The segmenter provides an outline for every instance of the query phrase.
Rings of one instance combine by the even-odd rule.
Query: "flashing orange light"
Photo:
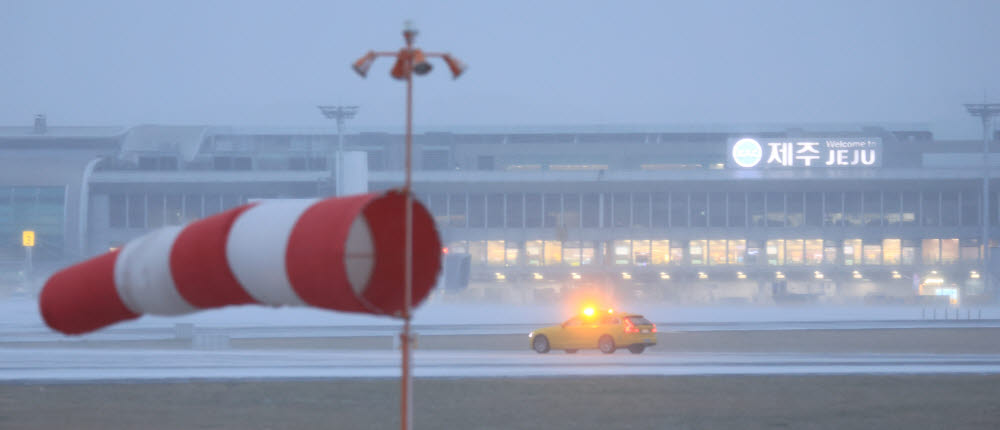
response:
[[[587,317],[593,316],[595,312],[593,307],[586,307],[583,311],[584,315],[589,316]]]
[[[443,247],[442,249],[442,253],[444,254],[448,254],[449,252],[449,248],[447,247]]]
[[[613,314],[613,309],[610,309],[609,307],[608,312],[609,314]]]

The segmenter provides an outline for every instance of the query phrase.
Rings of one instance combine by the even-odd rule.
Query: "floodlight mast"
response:
[[[990,134],[993,118],[1000,115],[1000,103],[987,103],[979,104],[964,104],[967,110],[972,116],[981,117],[983,129],[983,167],[982,220],[981,241],[983,249],[982,262],[982,276],[985,293],[993,295],[993,300],[1000,300],[1000,293],[993,285],[993,275],[990,264],[992,259],[990,245],[991,232],[990,225],[992,221],[990,209],[991,205],[990,194],[990,162],[989,158],[991,138]]]
[[[343,147],[344,141],[343,130],[345,119],[351,119],[356,115],[359,108],[358,106],[318,106],[322,114],[327,118],[336,120],[338,136],[338,147],[335,159],[335,182],[335,195],[339,197],[345,194],[345,190],[343,186],[344,177],[343,173]]]
[[[403,330],[399,337],[402,354],[401,408],[401,429],[406,430],[412,428],[412,376],[411,372],[412,360],[411,349],[413,338],[411,333],[413,266],[413,233],[412,154],[412,98],[413,74],[422,75],[429,73],[433,67],[426,61],[427,57],[435,57],[442,58],[452,73],[453,78],[457,79],[466,69],[465,65],[447,53],[426,53],[419,49],[414,48],[413,43],[418,32],[408,20],[402,32],[406,45],[397,52],[369,51],[354,63],[351,67],[364,79],[376,57],[395,57],[396,61],[390,73],[393,78],[406,81],[406,121],[405,144],[405,176],[403,190],[406,196],[405,223],[404,309],[402,315],[396,315],[403,319]]]

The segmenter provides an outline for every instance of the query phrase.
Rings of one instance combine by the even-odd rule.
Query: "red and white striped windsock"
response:
[[[310,306],[334,310],[399,316],[404,308],[405,209],[406,195],[398,191],[319,200],[276,200],[241,206],[181,227],[164,227],[131,241],[121,248],[56,272],[46,283],[40,296],[40,311],[48,327],[66,334],[81,334],[144,314],[173,315],[230,305],[247,304]],[[441,266],[441,244],[431,214],[414,199],[413,222],[413,305],[419,304],[431,291]]]

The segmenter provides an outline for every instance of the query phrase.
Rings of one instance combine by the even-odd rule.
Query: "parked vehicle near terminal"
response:
[[[656,326],[641,315],[623,312],[616,312],[609,308],[606,312],[595,312],[593,308],[587,308],[579,315],[573,317],[559,325],[541,328],[529,333],[529,347],[538,353],[546,353],[553,349],[562,349],[569,353],[574,353],[581,349],[597,349],[606,354],[614,353],[618,348],[627,348],[632,354],[641,354],[647,347],[656,345]]]

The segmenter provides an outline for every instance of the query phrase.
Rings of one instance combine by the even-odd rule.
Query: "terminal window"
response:
[[[650,227],[650,193],[639,192],[641,193],[633,193],[632,200],[633,226],[640,227]]]
[[[667,265],[670,261],[670,240],[651,240],[651,250],[650,254],[651,258],[651,264],[656,265]]]
[[[843,257],[844,265],[857,265],[862,263],[862,241],[859,239],[848,239],[843,241]]]
[[[727,244],[726,240],[711,240],[708,242],[709,256],[709,263],[712,265],[725,265],[727,262]]]
[[[520,243],[516,241],[506,241],[505,257],[507,266],[517,266],[522,264],[519,258],[521,254],[520,251]]]
[[[688,193],[682,192],[670,193],[670,204],[671,208],[670,213],[670,223],[672,227],[688,227]]]
[[[690,202],[690,223],[691,227],[707,227],[707,214],[708,210],[707,203],[707,193],[697,192],[695,193],[691,193]]]
[[[691,240],[689,243],[689,255],[690,259],[689,261],[691,265],[704,265],[708,256],[706,240]]]
[[[922,194],[921,210],[922,220],[923,220],[922,224],[926,226],[936,226],[940,224],[939,192],[933,191],[924,191]]]
[[[959,202],[959,193],[952,191],[941,192],[941,225],[946,226],[957,226],[959,223],[959,211],[960,207]]]
[[[502,194],[495,193],[487,195],[486,200],[486,220],[488,228],[499,228],[504,226],[504,195]]]
[[[714,192],[709,194],[709,227],[725,227],[727,218],[726,209],[726,193]]]
[[[784,227],[785,215],[785,194],[778,192],[768,192],[766,195],[767,227]]]
[[[470,194],[468,198],[468,227],[473,228],[481,228],[485,227],[485,218],[486,214],[485,205],[485,196],[481,194]]]
[[[777,239],[775,240],[768,240],[765,245],[766,250],[767,264],[770,265],[784,265],[785,249],[784,240]]]
[[[746,251],[746,240],[728,240],[728,249],[727,256],[728,264],[733,265],[741,265],[744,263]]]
[[[596,193],[587,193],[583,195],[582,202],[582,208],[581,219],[583,228],[595,228],[599,227],[600,201],[600,196]]]
[[[0,249],[0,260],[24,260],[24,251],[21,240],[22,230],[33,230],[36,234],[35,246],[33,250],[35,259],[60,259],[64,253],[64,213],[65,187],[0,187]]]
[[[797,192],[791,192],[786,195],[787,210],[786,223],[786,227],[798,227],[804,225],[804,212],[803,193]]]
[[[901,216],[900,192],[883,192],[883,202],[884,224],[887,225],[897,225],[901,223],[902,215]]]
[[[524,215],[523,194],[519,193],[511,193],[506,195],[506,226],[509,228],[522,228],[524,225],[523,221]]]
[[[883,264],[888,265],[898,265],[901,261],[901,239],[884,239],[882,242]]]
[[[651,264],[650,245],[650,240],[632,240],[632,252],[633,264],[639,266],[645,266]]]
[[[614,227],[630,227],[631,215],[630,209],[631,209],[630,193],[613,193],[613,209]]]
[[[980,211],[980,194],[973,190],[966,190],[961,192],[961,224],[964,226],[974,226],[979,225]]]
[[[580,196],[577,194],[563,194],[563,206],[562,225],[568,228],[578,228],[581,226],[580,213]]]
[[[746,193],[728,193],[728,227],[745,227],[746,219]]]

